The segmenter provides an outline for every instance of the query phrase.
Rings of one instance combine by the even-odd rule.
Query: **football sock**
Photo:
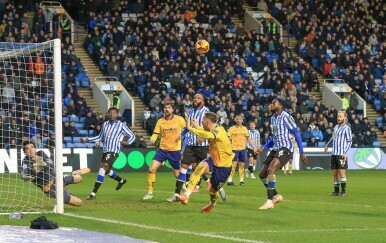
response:
[[[292,170],[293,166],[291,162],[289,165],[289,173],[292,174]]]
[[[97,192],[99,188],[104,181],[105,175],[106,172],[104,168],[100,168],[98,174],[97,179],[94,185],[93,190],[91,194],[92,194],[94,197]]]
[[[335,193],[339,193],[339,191],[340,183],[338,182],[334,182],[334,191]]]
[[[108,175],[111,176],[109,177],[121,183],[122,181],[123,183],[123,179],[119,176],[117,175],[115,171],[111,170],[110,171]]]
[[[197,184],[201,177],[201,176],[205,171],[205,167],[201,165],[198,165],[195,170],[192,174],[190,180],[189,179],[188,189],[189,191],[193,191],[193,190]]]
[[[213,192],[209,191],[210,199],[211,200],[210,205],[213,206],[216,204],[218,196],[219,196],[219,193],[217,192]]]
[[[148,193],[151,194],[152,194],[153,190],[154,182],[155,184],[156,175],[152,173],[148,173],[148,180],[147,178],[148,186]]]
[[[244,180],[244,172],[245,174],[244,166],[239,166],[239,172],[240,182],[243,182]]]
[[[341,188],[341,190],[344,194],[346,190],[346,178],[344,177],[342,178],[340,178]]]
[[[250,165],[248,167],[249,172],[252,173],[253,173],[253,167],[254,166]]]
[[[233,178],[235,172],[236,166],[235,164],[232,164],[232,169],[229,177],[228,178],[228,182],[232,182],[232,178]]]
[[[186,181],[187,183],[190,179],[190,177],[193,171],[192,170],[192,166],[190,165],[187,170],[186,175]]]
[[[272,200],[275,194],[276,182],[276,180],[275,175],[268,175],[268,182],[267,191],[268,199]]]
[[[263,183],[266,188],[268,187],[268,178],[261,178],[262,183]]]
[[[176,186],[175,193],[180,194],[183,184],[184,182],[185,184],[186,178],[187,169],[183,168],[182,169],[181,167],[180,172],[177,178],[176,182]]]
[[[198,189],[200,186],[202,180],[202,176],[201,176],[196,186],[194,186]]]

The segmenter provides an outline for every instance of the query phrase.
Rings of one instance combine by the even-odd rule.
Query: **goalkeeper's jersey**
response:
[[[55,178],[55,173],[53,161],[42,151],[38,151],[35,157],[33,158],[28,158],[27,156],[23,159],[22,164],[22,175],[23,177],[27,176],[31,177],[31,182],[32,182],[36,185],[41,188]]]

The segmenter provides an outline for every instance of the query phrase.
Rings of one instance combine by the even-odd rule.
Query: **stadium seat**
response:
[[[77,130],[80,130],[84,128],[84,124],[82,123],[75,123],[75,128],[77,128]]]
[[[71,123],[72,122],[78,123],[79,121],[79,117],[77,116],[73,115],[69,117]]]
[[[87,144],[83,143],[75,143],[75,148],[87,148]]]
[[[85,130],[81,129],[83,130],[78,130],[79,135],[84,136],[88,136],[88,132],[89,131]]]
[[[63,137],[63,141],[67,143],[72,143],[73,140],[72,137]]]
[[[80,137],[73,137],[73,143],[80,143]]]
[[[303,147],[307,147],[307,142],[302,142]]]
[[[84,123],[84,120],[87,118],[85,117],[79,117],[79,123]]]
[[[87,148],[94,148],[95,144],[93,143],[87,143]]]
[[[380,142],[378,141],[374,141],[373,143],[373,147],[381,147],[382,146]]]
[[[382,117],[376,117],[376,123],[382,123]]]
[[[68,122],[70,121],[69,117],[65,116],[63,116],[62,119],[63,122],[69,121]]]
[[[383,125],[382,121],[381,123],[377,123],[377,127],[380,129],[382,129]]]
[[[67,143],[66,146],[68,148],[75,148],[76,147],[74,143]]]
[[[93,136],[94,134],[94,130],[88,130],[88,136]]]
[[[325,147],[326,143],[322,141],[318,142],[318,147]]]

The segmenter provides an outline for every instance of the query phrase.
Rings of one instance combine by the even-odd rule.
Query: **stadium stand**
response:
[[[127,90],[131,92],[136,102],[136,117],[132,128],[139,130],[154,122],[151,113],[158,117],[162,115],[163,104],[168,101],[174,102],[178,113],[182,114],[192,102],[195,93],[200,92],[209,96],[208,108],[220,115],[222,124],[226,127],[232,126],[234,115],[242,114],[246,122],[252,120],[257,121],[261,134],[270,133],[268,103],[275,97],[282,98],[288,111],[297,119],[306,144],[316,137],[316,146],[323,146],[331,136],[331,131],[336,122],[337,111],[323,103],[320,91],[323,87],[322,79],[343,80],[367,101],[367,122],[362,111],[355,108],[355,96],[350,97],[349,120],[350,125],[358,128],[354,146],[362,146],[386,144],[381,131],[385,129],[386,91],[385,24],[385,17],[380,2],[350,2],[312,1],[262,1],[248,0],[242,1],[211,1],[206,5],[200,1],[188,1],[178,4],[173,2],[121,1],[118,6],[108,6],[97,8],[86,4],[83,18],[87,20],[87,27],[79,25],[77,43],[63,42],[69,53],[64,53],[64,73],[66,77],[63,82],[65,108],[68,121],[73,121],[79,134],[85,134],[88,128],[84,127],[91,97],[88,88],[94,77],[105,75],[117,77]],[[279,30],[269,20],[263,21],[266,34],[247,29],[242,25],[244,9],[258,6],[265,9],[284,26],[283,36],[278,36]],[[197,55],[194,50],[195,40],[205,38],[210,42],[211,50],[207,55]],[[72,97],[82,95],[80,103]],[[67,147],[77,142],[68,140]],[[358,16],[365,16],[358,21]]]

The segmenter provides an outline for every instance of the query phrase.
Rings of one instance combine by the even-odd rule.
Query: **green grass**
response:
[[[63,227],[76,227],[89,230],[113,233],[160,242],[228,242],[236,239],[240,241],[293,242],[384,242],[386,238],[386,171],[348,171],[348,192],[346,197],[328,197],[333,188],[331,172],[325,171],[295,171],[294,176],[284,176],[278,172],[277,179],[278,190],[285,199],[272,210],[264,211],[257,210],[266,200],[266,192],[259,179],[246,179],[246,186],[225,187],[229,197],[226,203],[219,202],[218,206],[209,214],[200,214],[200,208],[209,202],[209,197],[202,188],[199,194],[192,195],[188,205],[184,206],[179,203],[169,204],[164,200],[172,195],[175,182],[170,172],[161,172],[157,174],[157,180],[153,200],[145,202],[141,200],[147,190],[146,173],[142,172],[121,174],[129,181],[120,191],[115,191],[116,182],[107,178],[97,194],[97,201],[85,201],[81,208],[65,206],[66,213],[95,218],[93,219],[51,214],[46,216]],[[92,188],[96,175],[85,175],[85,179],[81,184],[71,186],[70,191],[83,199],[87,196]],[[29,221],[37,217],[36,215],[27,215],[23,220],[11,220],[6,216],[0,216],[0,225],[29,225]],[[105,219],[111,222],[102,222],[94,219]],[[237,174],[234,182],[238,182]]]

